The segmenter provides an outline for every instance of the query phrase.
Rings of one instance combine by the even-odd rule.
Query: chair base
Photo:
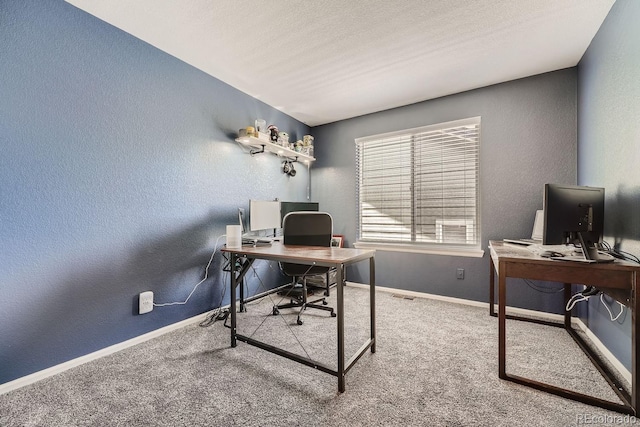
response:
[[[331,317],[335,317],[337,316],[333,308],[327,306],[327,302],[325,298],[315,300],[306,302],[298,300],[292,300],[288,303],[280,305],[274,305],[272,313],[274,316],[280,314],[280,309],[291,308],[300,308],[297,318],[297,324],[302,326],[303,322],[301,316],[304,311],[308,308],[313,308],[330,312]],[[322,301],[322,305],[316,304]]]

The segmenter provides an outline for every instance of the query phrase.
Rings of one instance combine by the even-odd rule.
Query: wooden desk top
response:
[[[520,261],[534,264],[555,265],[553,266],[562,265],[583,268],[587,268],[595,270],[640,270],[640,265],[632,262],[616,259],[615,261],[607,263],[586,263],[564,260],[554,260],[542,257],[532,252],[525,246],[520,246],[516,244],[506,243],[500,240],[493,240],[489,242],[490,248],[492,258],[497,259]]]
[[[233,249],[224,247],[221,251],[240,255],[244,255],[250,258],[256,258],[304,264],[318,263],[334,265],[339,264],[348,264],[375,257],[375,250],[368,249],[345,248],[290,245],[285,245],[279,242],[275,242],[268,246],[245,246]]]
[[[628,261],[618,260],[608,263],[585,263],[570,261],[556,260],[540,257],[524,247],[520,247],[500,241],[490,241],[490,246],[492,262],[499,275],[510,277],[566,283],[574,283],[595,286],[602,289],[616,289],[633,290],[640,270],[640,265]]]

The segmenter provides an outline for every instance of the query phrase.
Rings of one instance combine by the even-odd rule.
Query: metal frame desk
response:
[[[498,309],[499,329],[499,378],[514,382],[577,401],[624,413],[635,415],[640,405],[640,396],[638,392],[639,378],[640,356],[636,334],[640,329],[640,319],[638,312],[637,288],[640,283],[640,265],[618,260],[612,263],[600,264],[588,264],[543,258],[526,249],[505,244],[501,241],[490,241],[490,313],[494,316],[495,288],[495,277],[497,273],[499,285]],[[572,327],[571,322],[571,312],[564,312],[564,324],[528,319],[516,316],[506,315],[507,277],[515,278],[559,282],[564,284],[564,298],[565,304],[571,296],[571,284],[593,285],[628,306],[632,315],[632,371],[631,396],[618,384],[613,374],[602,362],[598,355],[592,351]],[[531,321],[565,328],[603,376],[624,404],[605,400],[566,389],[513,375],[506,373],[506,318]]]
[[[231,347],[236,347],[238,340],[290,359],[338,377],[338,392],[345,392],[345,375],[357,361],[369,349],[375,354],[375,250],[368,250],[348,248],[284,245],[275,241],[271,246],[244,246],[238,249],[226,248],[221,250],[230,254],[230,266],[236,266],[239,258],[244,258],[246,262],[240,263],[241,267],[238,272],[234,267],[230,275],[231,299],[230,310],[231,316]],[[236,300],[236,287],[243,279],[255,259],[260,259],[298,264],[332,267],[336,267],[337,299],[337,370],[327,365],[237,333]],[[370,276],[369,280],[370,298],[370,337],[349,360],[345,363],[344,332],[344,301],[343,282],[344,266],[367,260],[369,261]]]

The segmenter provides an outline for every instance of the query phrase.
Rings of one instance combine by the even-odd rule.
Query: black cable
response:
[[[604,251],[610,255],[616,258],[636,263],[640,264],[640,258],[628,252],[624,251],[618,249],[618,250],[613,249],[611,245],[605,241],[603,241],[602,244]]]
[[[219,320],[225,320],[228,315],[228,310],[223,310],[222,305],[226,291],[226,286],[224,286],[226,275],[223,274],[223,278],[221,282],[223,283],[221,295],[220,300],[220,306],[209,313],[204,320],[199,323],[199,327],[208,327],[212,325]]]
[[[552,294],[561,292],[564,290],[564,286],[561,288],[556,290],[549,288],[542,287],[535,284],[530,280],[528,279],[523,279],[528,286],[533,289],[539,292],[548,294]]]
[[[208,327],[212,325],[216,322],[222,320],[226,320],[229,314],[229,310],[218,308],[210,312],[205,319],[201,322],[199,324],[200,327]]]
[[[625,260],[631,261],[636,263],[640,264],[640,259],[636,256],[630,253],[624,251],[618,250],[616,252],[623,256]]]

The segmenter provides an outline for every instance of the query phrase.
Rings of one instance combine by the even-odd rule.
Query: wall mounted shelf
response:
[[[252,154],[264,152],[270,152],[284,158],[293,159],[309,164],[317,160],[312,156],[307,155],[276,144],[270,141],[267,141],[253,137],[236,137],[236,142],[253,149]]]

